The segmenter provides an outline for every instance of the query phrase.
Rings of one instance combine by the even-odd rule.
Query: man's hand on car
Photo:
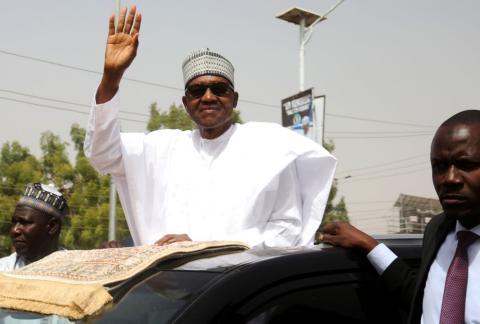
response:
[[[323,232],[320,236],[320,241],[324,243],[328,243],[333,245],[342,247],[347,248],[353,248],[360,249],[367,253],[371,251],[375,246],[379,244],[376,240],[367,234],[361,231],[347,222],[332,222],[334,223],[329,223],[324,226]]]
[[[118,240],[110,240],[112,241],[107,241],[103,242],[100,246],[100,248],[119,248],[123,247],[122,242]]]
[[[190,237],[186,234],[169,234],[165,235],[153,244],[162,246],[163,245],[167,245],[175,242],[188,241],[192,241]]]

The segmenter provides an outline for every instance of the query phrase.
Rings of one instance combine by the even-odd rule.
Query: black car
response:
[[[310,248],[252,249],[244,252],[193,261],[178,267],[174,265],[152,268],[135,277],[111,292],[115,302],[99,316],[86,320],[90,323],[217,323],[401,323],[405,316],[379,284],[378,276],[361,253],[319,244]],[[421,236],[409,235],[379,239],[414,268],[418,267],[421,250]],[[44,316],[36,314],[0,310],[0,323],[71,323],[67,320],[54,316]]]

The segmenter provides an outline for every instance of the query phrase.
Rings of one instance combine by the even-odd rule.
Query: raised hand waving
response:
[[[131,6],[129,12],[125,6],[122,10],[118,20],[117,26],[115,29],[115,17],[112,15],[109,19],[109,30],[105,55],[104,72],[102,80],[97,90],[96,99],[97,103],[103,103],[111,99],[117,91],[123,74],[133,61],[136,55],[139,42],[139,32],[142,18],[141,13],[137,11],[135,6]]]

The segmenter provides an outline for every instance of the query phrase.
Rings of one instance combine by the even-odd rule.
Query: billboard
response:
[[[325,103],[325,96],[313,96],[313,89],[311,88],[284,99],[281,101],[282,115],[282,125],[323,145],[323,137],[324,131],[323,127],[324,123]]]

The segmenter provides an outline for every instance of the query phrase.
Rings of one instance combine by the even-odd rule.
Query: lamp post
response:
[[[299,90],[301,91],[305,90],[304,81],[304,63],[305,47],[309,40],[310,40],[314,25],[326,19],[326,18],[316,13],[295,7],[288,10],[278,15],[276,18],[299,25]]]
[[[300,91],[305,90],[304,81],[304,64],[305,46],[309,41],[313,32],[313,27],[318,23],[327,19],[327,16],[341,4],[345,0],[340,0],[325,13],[326,14],[321,15],[314,12],[295,7],[288,10],[276,16],[276,18],[299,25],[299,87]]]
[[[305,78],[304,65],[305,47],[311,38],[314,26],[320,22],[326,20],[328,15],[338,7],[345,0],[339,0],[336,4],[329,9],[325,14],[321,15],[314,12],[295,7],[288,10],[276,16],[276,18],[299,25],[299,92],[302,93],[305,89]],[[324,125],[325,103],[325,96],[313,96],[313,116],[315,131],[315,140],[324,146]]]

